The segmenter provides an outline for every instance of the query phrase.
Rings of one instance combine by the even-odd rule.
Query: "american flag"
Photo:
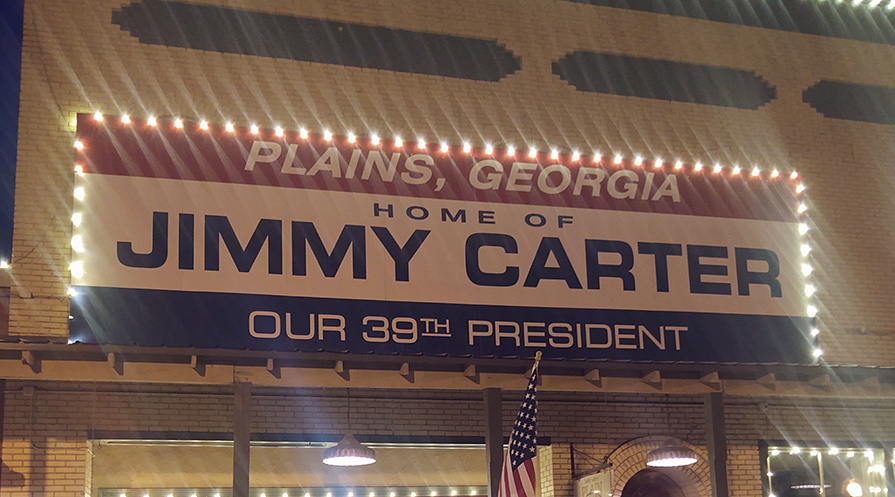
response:
[[[499,488],[499,497],[535,497],[536,493],[537,463],[537,431],[536,427],[538,362],[536,361],[509,440],[509,444],[504,461]]]

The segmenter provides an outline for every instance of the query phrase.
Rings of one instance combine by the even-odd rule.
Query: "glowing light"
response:
[[[766,476],[771,477],[775,476],[774,475],[774,473],[769,471],[769,472],[766,473]]]
[[[403,147],[403,141],[400,137],[396,137],[394,140],[394,146],[399,148]]]
[[[275,129],[275,136],[279,137],[283,137],[284,135],[284,131],[282,127],[278,126]]]
[[[281,497],[289,497],[288,493],[286,492],[284,492]]]
[[[228,122],[227,124],[226,122],[225,128],[226,132],[231,133],[235,132],[235,128],[232,122]]]
[[[886,7],[887,10],[890,10],[895,9],[895,0],[891,0],[887,6]]]
[[[374,492],[370,492],[368,497],[375,497],[375,493]]]
[[[790,178],[793,179],[797,179],[799,175],[800,174],[796,171],[792,171],[791,175],[790,173]]]
[[[559,152],[555,149],[551,151],[550,155],[550,159],[553,160],[557,160],[559,157]]]
[[[831,455],[838,455],[839,453],[839,449],[835,447],[831,447],[830,449],[829,447],[828,454]]]
[[[312,497],[309,495],[311,494],[306,492],[304,495],[304,497]]]
[[[797,212],[800,214],[803,213],[809,209],[805,203],[800,203],[797,208]]]
[[[638,157],[635,158],[634,164],[637,166],[641,166],[643,162],[643,158],[638,156]]]
[[[421,150],[425,150],[426,148],[426,144],[425,142],[421,137],[418,141],[417,147]]]
[[[380,144],[380,138],[378,135],[374,134],[371,137],[371,144],[375,146],[381,145]]]
[[[816,316],[818,311],[816,307],[812,305],[807,306],[807,311],[808,317],[812,317],[812,318]]]
[[[126,494],[122,493],[118,495],[120,496],[118,497],[126,497]]]
[[[823,353],[822,349],[817,348],[813,350],[812,355],[816,358],[822,357]],[[816,450],[815,452],[814,450],[815,454],[811,454],[816,456]]]
[[[771,174],[772,179],[773,178],[775,178],[779,177],[780,172],[776,169],[774,169]]]
[[[813,267],[807,264],[803,264],[802,267],[802,272],[804,276],[809,276],[813,271]]]
[[[846,453],[846,457],[849,458],[854,457],[855,454],[854,451],[849,451]]]
[[[878,6],[881,2],[883,0],[871,0],[871,2],[867,5],[870,7],[874,7]]]
[[[332,141],[333,137],[333,135],[331,131],[327,130],[325,130],[324,135],[324,140],[328,142]]]
[[[614,164],[618,165],[622,163],[622,156],[620,155],[616,155],[613,161]]]
[[[716,173],[716,174],[721,172],[722,171],[722,167],[721,165],[716,163],[713,169],[713,172]]]
[[[417,496],[416,492],[411,492],[410,497],[415,497]]]
[[[71,240],[71,246],[74,251],[80,253],[85,251],[85,246],[84,248],[83,240],[81,235],[74,235]]]
[[[874,459],[874,454],[872,450],[866,450],[864,453],[865,458],[872,460]]]
[[[812,456],[816,456],[818,455],[818,451],[817,449],[813,449],[810,451],[810,455]]]
[[[816,292],[816,288],[814,285],[808,284],[805,288],[805,292],[806,296],[810,297],[813,296]]]
[[[452,497],[457,495],[457,491],[455,490],[451,490],[451,495]]]
[[[594,163],[599,163],[602,161],[602,157],[599,153],[595,153],[593,159]]]
[[[853,6],[861,5],[860,4],[864,1],[862,0],[853,0]]]
[[[84,265],[83,261],[74,261],[69,264],[69,269],[73,277],[78,278],[83,277],[85,273],[84,270]]]
[[[732,171],[733,176],[734,175],[738,175],[741,171],[741,169],[739,166],[735,166]]]
[[[694,167],[694,169],[696,172],[700,172],[703,168],[703,164],[701,162],[697,162]]]
[[[157,121],[155,117],[154,116],[150,116],[147,120],[147,124],[150,126],[154,126],[153,127],[157,125]]]
[[[259,128],[256,124],[252,124],[250,127],[250,133],[254,135],[260,134],[258,133],[260,132]]]
[[[485,154],[488,155],[492,155],[494,150],[492,145],[491,144],[487,144],[485,148]]]
[[[433,490],[433,491],[430,492],[430,497],[435,497],[437,494],[437,492]]]
[[[351,143],[356,143],[356,137],[354,133],[349,132],[348,137],[348,142]]]
[[[472,149],[471,144],[467,142],[463,144],[463,149],[462,149],[464,153],[470,153]]]
[[[801,193],[807,188],[802,184],[798,184],[795,189],[796,193]]]
[[[199,125],[199,128],[204,131],[207,131],[209,128],[209,124],[206,120],[202,120]]]
[[[78,150],[83,150],[84,148],[84,143],[79,140],[75,140],[73,147]]]
[[[395,497],[396,495],[396,493],[394,492],[390,492],[389,496],[391,497]]]
[[[174,124],[175,128],[182,129],[183,127],[183,123],[182,119],[179,118],[175,120]]]
[[[102,122],[104,118],[101,112],[97,111],[96,111],[93,116],[94,120],[98,122]]]
[[[173,494],[169,493],[168,495],[167,493],[167,497],[173,497]]]
[[[820,332],[818,328],[812,328],[810,334],[812,338],[818,336]],[[834,449],[836,448],[830,450],[836,450],[836,454],[839,452],[838,449]],[[834,455],[835,455],[832,452],[830,453]]]
[[[752,176],[755,177],[760,175],[760,170],[758,167],[754,167],[752,171]]]
[[[74,226],[80,226],[80,225],[82,221],[83,217],[82,213],[78,212],[72,214],[71,220]]]
[[[302,128],[299,132],[299,135],[301,139],[307,139],[309,135],[308,131],[306,129]]]
[[[443,153],[448,153],[449,149],[449,145],[448,144],[443,142],[441,145],[440,150]]]
[[[800,223],[798,226],[799,233],[802,235],[806,234],[809,229],[807,224],[803,223]]]
[[[571,160],[574,161],[578,161],[580,158],[580,153],[577,151],[573,151],[572,157]]]
[[[537,156],[538,151],[534,148],[530,148],[529,150],[528,157],[531,158],[536,158]]]
[[[82,175],[84,171],[83,168],[83,166],[79,164],[76,164],[74,168],[74,172],[79,175]]]
[[[515,156],[516,152],[516,150],[514,146],[510,145],[507,149],[507,156]]]
[[[73,190],[73,194],[74,198],[80,201],[84,200],[86,196],[86,193],[83,187],[78,187]]]
[[[807,256],[810,252],[811,251],[811,247],[810,246],[806,244],[802,244],[801,247],[801,252],[803,256]]]
[[[778,456],[780,454],[780,450],[778,449],[774,449],[771,451],[771,455],[774,456]]]
[[[123,114],[121,117],[121,122],[124,124],[128,124],[132,121],[131,120],[128,114]]]
[[[78,293],[75,288],[71,287],[70,286],[67,290],[66,294],[71,297],[75,297],[79,294]]]
[[[477,495],[477,491],[475,490],[471,490],[470,494],[473,496]]]
[[[801,453],[801,451],[799,447],[792,447],[790,451],[790,454],[796,455]]]
[[[10,267],[9,263],[4,259],[0,259],[0,269],[6,269]]]

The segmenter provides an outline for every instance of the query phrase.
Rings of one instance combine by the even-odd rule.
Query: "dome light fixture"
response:
[[[325,450],[323,457],[323,463],[332,466],[359,466],[372,464],[376,462],[374,450],[367,447],[362,444],[352,435],[348,432],[338,444]]]
[[[697,458],[694,452],[686,446],[672,443],[667,443],[652,451],[647,456],[647,466],[654,467],[677,467],[686,466],[697,462]]]
[[[338,444],[325,450],[323,456],[323,463],[327,465],[348,467],[355,466],[362,466],[372,464],[376,462],[375,455],[375,451],[360,443],[351,433],[350,423],[351,405],[350,389],[346,389],[347,407],[347,419],[348,431]]]

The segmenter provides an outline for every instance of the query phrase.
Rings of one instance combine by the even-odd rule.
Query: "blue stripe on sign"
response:
[[[582,359],[810,363],[809,318],[798,317],[590,309],[574,309],[398,302],[91,287],[77,287],[78,295],[72,299],[71,340],[103,344],[348,353],[492,358],[528,357],[540,350],[546,359]],[[250,318],[253,314],[255,336],[250,333]],[[499,344],[494,330],[502,332]],[[519,346],[513,335],[518,328]]]

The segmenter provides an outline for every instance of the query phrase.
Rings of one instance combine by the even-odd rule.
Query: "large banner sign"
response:
[[[766,171],[757,175],[617,158],[452,146],[362,137],[247,129],[181,122],[104,119],[81,115],[78,122],[78,164],[84,173],[76,176],[74,258],[71,339],[83,342],[164,346],[476,357],[527,357],[540,350],[548,359],[579,359],[765,362],[809,362],[810,342],[796,195],[791,181]]]

